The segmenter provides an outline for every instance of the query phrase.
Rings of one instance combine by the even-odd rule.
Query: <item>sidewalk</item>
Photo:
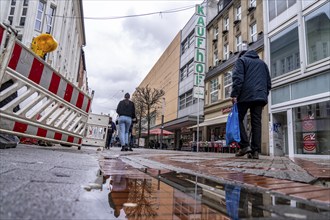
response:
[[[235,158],[233,154],[184,152],[180,151],[144,149],[136,149],[132,152],[121,152],[119,148],[97,151],[102,148],[83,146],[80,151],[75,147],[63,147],[59,146],[45,147],[19,144],[16,148],[6,149],[0,149],[0,219],[31,219],[35,220],[54,219],[100,219],[109,214],[108,200],[93,197],[88,191],[100,185],[97,181],[101,179],[97,175],[99,168],[104,169],[109,173],[120,175],[126,174],[133,178],[143,175],[158,177],[159,173],[164,174],[173,171],[190,174],[223,183],[229,183],[259,191],[269,192],[312,204],[330,209],[330,186],[322,185],[318,178],[329,181],[329,160],[320,161],[306,160],[296,158],[292,160],[285,157],[271,157],[261,156],[259,160],[255,160],[244,158]],[[124,167],[115,167],[115,161],[107,159],[118,159],[124,162]]]
[[[223,153],[187,152],[163,150],[141,149],[136,149],[132,152],[121,152],[119,148],[112,148],[101,153],[105,156],[114,156],[119,157],[127,163],[138,168],[146,168],[157,177],[159,171],[164,172],[169,170],[186,173],[208,178],[212,180],[229,182],[260,190],[264,190],[295,198],[293,199],[309,201],[330,207],[330,190],[329,186],[330,178],[330,160],[319,160],[282,157],[273,157],[261,155],[259,160],[249,159],[245,157],[237,158],[233,154]]]
[[[52,219],[71,219],[81,211],[81,195],[85,192],[84,187],[95,181],[97,172],[99,168],[97,160],[98,156],[96,148],[83,148],[77,151],[77,147],[63,147],[59,146],[45,147],[30,145],[19,144],[16,148],[4,149],[0,149],[0,219],[6,220],[10,219],[14,220],[23,219],[39,220]]]

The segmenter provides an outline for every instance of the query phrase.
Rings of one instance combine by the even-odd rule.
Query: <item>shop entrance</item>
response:
[[[274,155],[277,156],[289,155],[288,142],[288,135],[287,116],[287,112],[285,111],[286,112],[281,112],[273,114],[273,123],[272,127],[273,133],[273,137]]]

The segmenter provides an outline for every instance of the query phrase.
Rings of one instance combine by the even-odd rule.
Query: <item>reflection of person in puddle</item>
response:
[[[226,206],[227,212],[229,216],[233,220],[237,220],[241,218],[258,217],[263,217],[263,209],[262,211],[261,207],[263,204],[263,198],[261,193],[252,193],[244,189],[239,186],[225,184],[226,200]],[[251,215],[249,215],[249,202],[251,205]]]
[[[129,194],[128,183],[128,179],[125,177],[120,175],[118,176],[113,176],[110,180],[109,185],[109,189],[110,191],[108,195],[108,201],[111,208],[113,208],[114,212],[114,216],[117,218],[119,217],[121,209],[123,208],[124,203],[127,203],[128,198]]]

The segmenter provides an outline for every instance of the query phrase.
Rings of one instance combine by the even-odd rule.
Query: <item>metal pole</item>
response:
[[[200,102],[199,96],[200,95],[198,94],[197,103],[197,109],[198,107],[197,114],[197,133],[196,152],[199,152],[199,118],[200,108],[200,104],[199,100]],[[198,92],[199,93],[199,74],[197,71],[197,75],[198,81],[197,88]]]
[[[161,123],[161,127],[160,142],[160,149],[164,148],[162,147],[163,145],[163,133],[164,123],[164,119],[165,103],[165,98],[163,98],[162,101],[162,110]]]

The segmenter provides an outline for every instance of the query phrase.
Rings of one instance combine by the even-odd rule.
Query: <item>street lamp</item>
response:
[[[162,149],[163,141],[163,133],[164,123],[164,119],[165,103],[165,99],[163,96],[162,101],[162,108],[161,123],[161,127],[160,142],[160,149]]]

